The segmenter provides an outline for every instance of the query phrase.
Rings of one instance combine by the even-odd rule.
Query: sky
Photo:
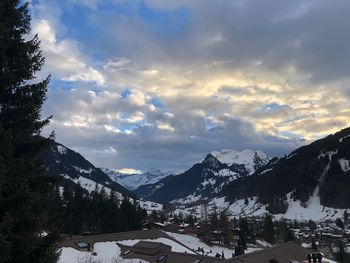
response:
[[[57,141],[79,152],[96,166],[125,171],[146,170],[156,168],[168,170],[181,170],[200,160],[209,152],[226,148],[262,150],[271,156],[281,156],[300,146],[349,126],[350,108],[350,36],[349,32],[350,18],[350,1],[302,0],[289,1],[273,0],[132,0],[31,0],[30,7],[32,18],[32,34],[38,33],[46,63],[42,71],[36,75],[39,80],[51,73],[52,78],[43,110],[43,117],[53,115],[50,125],[43,131],[44,136],[55,130]]]

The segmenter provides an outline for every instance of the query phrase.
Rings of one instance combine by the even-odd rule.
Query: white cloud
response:
[[[123,168],[116,171],[124,174],[141,174],[142,172],[141,170],[137,170],[132,168]]]
[[[130,123],[136,123],[141,121],[144,120],[145,116],[145,114],[141,113],[143,112],[138,111],[137,112],[125,120]]]
[[[66,39],[59,41],[57,40],[55,31],[49,20],[39,19],[41,20],[34,20],[32,30],[33,33],[38,33],[41,42],[41,46],[46,60],[46,67],[50,73],[52,73],[54,78],[59,78],[66,81],[75,81],[94,82],[98,85],[104,85],[105,80],[102,74],[84,61],[79,51],[78,44],[72,40]]]
[[[142,169],[163,165],[168,168],[187,165],[213,149],[225,147],[262,149],[271,154],[282,154],[306,142],[298,137],[311,141],[349,125],[349,52],[350,38],[345,33],[350,20],[346,11],[350,4],[343,2],[311,1],[307,4],[300,0],[285,3],[275,0],[261,1],[188,1],[148,0],[144,3],[150,8],[165,16],[169,14],[169,21],[162,23],[145,19],[137,11],[138,1],[132,3],[118,0],[129,13],[124,15],[115,10],[106,10],[96,1],[90,0],[82,4],[99,11],[89,13],[87,22],[92,24],[97,33],[84,36],[84,42],[70,38],[63,21],[58,22],[60,13],[55,11],[55,18],[39,17],[33,21],[34,29],[40,33],[48,70],[59,79],[72,82],[76,91],[50,91],[48,102],[45,106],[46,115],[55,114],[52,126],[63,143],[77,147],[88,157],[99,165],[110,167],[131,167]],[[111,145],[118,150],[118,160],[112,155],[102,159],[90,149],[95,148],[102,152]],[[94,53],[97,49],[107,56],[99,61],[84,55]],[[87,82],[93,82],[100,86],[98,92],[88,92]],[[131,91],[129,96],[121,95],[124,90]],[[178,22],[184,16],[184,25]]]
[[[169,131],[170,132],[174,132],[175,130],[170,124],[166,123],[163,123],[161,122],[157,124],[157,128],[163,130]]]

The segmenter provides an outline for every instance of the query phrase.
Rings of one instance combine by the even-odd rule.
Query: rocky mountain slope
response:
[[[107,175],[88,161],[80,154],[56,142],[52,142],[51,146],[47,150],[42,153],[41,158],[42,162],[46,169],[49,175],[62,177],[60,179],[60,185],[63,186],[73,187],[79,183],[83,188],[89,192],[92,192],[97,185],[100,190],[103,186],[108,192],[112,189],[117,192],[133,197],[136,195],[119,184],[110,179]]]
[[[246,150],[240,152],[233,150],[224,150],[219,152],[215,151],[207,155],[203,161],[194,165],[188,170],[181,174],[172,177],[156,190],[147,198],[160,202],[171,202],[194,203],[204,198],[215,198],[227,184],[241,177],[247,177],[252,174],[255,170],[260,168],[268,163],[269,159],[265,153]]]
[[[150,198],[153,194],[156,191],[160,188],[162,187],[170,181],[175,175],[170,174],[162,179],[154,183],[144,184],[146,185],[141,185],[132,192],[136,193],[139,196],[146,199],[150,199]]]

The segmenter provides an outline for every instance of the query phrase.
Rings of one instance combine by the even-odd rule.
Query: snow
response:
[[[63,177],[67,179],[72,181],[77,184],[79,183],[81,187],[85,189],[90,193],[94,191],[96,187],[96,182],[90,179],[80,176],[79,177],[74,179],[67,175],[63,174],[61,174]],[[97,186],[99,190],[103,188],[105,189],[106,195],[110,195],[111,191],[111,189],[102,185],[103,184],[97,184]],[[117,192],[117,198],[121,200],[123,199],[123,195],[121,193]]]
[[[269,243],[263,240],[256,240],[256,244],[257,242],[260,246],[265,247],[271,247],[273,246]]]
[[[323,258],[325,262],[332,263],[338,263],[338,262],[331,260],[332,259]]]
[[[58,263],[78,263],[82,262],[101,263],[109,263],[113,262],[128,263],[146,263],[148,262],[143,260],[137,259],[123,259],[120,255],[121,250],[120,249],[115,242],[99,242],[101,243],[95,243],[93,251],[97,253],[97,256],[92,255],[92,252],[87,252],[81,251],[68,247],[63,247],[61,250],[61,254],[59,258]]]
[[[174,241],[167,238],[165,238],[161,237],[163,238],[151,239],[140,239],[126,240],[118,241],[118,243],[124,245],[128,246],[132,246],[141,241],[156,242],[164,244],[171,246],[171,251],[174,252],[185,253],[192,254],[196,254],[196,253],[180,244]]]
[[[350,137],[350,135],[346,135],[348,136],[345,136],[339,139],[339,141],[341,144],[344,140],[345,139]]]
[[[259,158],[262,162],[266,163],[269,161],[269,157],[264,153],[260,151],[255,151],[247,149],[242,151],[237,151],[233,149],[224,149],[220,151],[213,151],[211,154],[218,160],[222,163],[227,165],[230,166],[233,164],[243,164],[249,172],[251,175],[255,170],[256,158]]]
[[[312,248],[312,244],[310,243],[303,243],[300,245],[304,248]]]
[[[342,218],[344,213],[344,209],[336,209],[328,207],[325,207],[320,204],[320,199],[318,193],[319,193],[319,189],[317,186],[313,194],[310,198],[307,203],[303,205],[298,201],[293,201],[291,197],[291,193],[287,194],[287,201],[289,205],[287,210],[285,214],[274,215],[277,217],[282,217],[290,219],[304,220],[323,221],[329,219],[334,220],[339,217]]]
[[[139,200],[138,202],[141,208],[148,210],[146,211],[148,212],[157,211],[161,211],[163,209],[163,205],[161,204],[149,201]]]
[[[228,210],[231,214],[233,217],[246,216],[261,216],[267,213],[266,206],[258,202],[258,198],[256,197],[249,197],[251,198],[247,198],[248,202],[246,205],[246,199],[241,199],[237,200],[233,203],[230,205]]]
[[[338,160],[338,161],[341,167],[343,172],[348,172],[350,169],[349,160],[343,159],[344,158]]]
[[[173,171],[168,171],[164,172],[159,170],[152,170],[139,174],[125,174],[108,169],[102,167],[102,171],[108,175],[112,180],[120,184],[130,190],[134,190],[138,188],[139,186],[144,185],[153,184],[158,182],[162,179],[174,173]]]
[[[336,218],[342,218],[345,210],[343,209],[337,209],[329,207],[323,207],[320,203],[318,186],[306,204],[301,204],[299,200],[294,201],[291,196],[291,192],[287,194],[287,198],[288,208],[285,214],[279,214],[271,215],[275,218],[278,219],[282,218],[294,220],[294,219],[302,221],[309,220],[317,221],[332,220],[336,220]],[[248,204],[245,199],[240,199],[235,201],[231,204],[225,201],[225,197],[211,199],[207,207],[207,213],[210,214],[214,209],[223,210],[227,209],[230,218],[244,216],[263,216],[268,212],[265,205],[260,203],[257,197],[251,197],[247,198]],[[201,205],[194,206],[185,208],[180,206],[173,212],[176,214],[182,213],[185,215],[193,215],[199,218],[203,215]]]
[[[59,192],[60,196],[63,196],[64,191],[64,187],[63,186],[59,186]]]
[[[212,178],[211,178],[208,180],[206,179],[200,184],[204,187],[208,185],[215,185],[216,181],[216,179]]]
[[[57,152],[60,154],[66,154],[67,152],[67,148],[61,145],[57,145]]]
[[[67,179],[72,181],[77,184],[79,183],[81,187],[85,189],[90,193],[91,193],[95,190],[96,186],[96,182],[87,178],[81,176],[77,178],[74,179],[67,175],[62,174],[63,177]],[[149,212],[156,211],[160,211],[163,209],[163,205],[155,202],[141,200],[137,200],[137,203],[141,206],[139,207],[146,209],[148,213]],[[104,188],[106,195],[110,195],[111,191],[111,189],[101,184],[97,184],[97,187],[100,191],[100,189]],[[117,197],[119,200],[123,200],[123,196],[121,193],[117,192],[116,191]],[[63,195],[63,187],[62,190],[60,189]]]
[[[272,170],[272,168],[267,168],[269,169],[266,169],[259,173],[261,175],[266,173]]]
[[[261,216],[267,213],[266,205],[261,204],[257,201],[257,197],[252,197],[248,198],[248,203],[247,205],[245,199],[241,199],[237,200],[231,204],[225,201],[225,197],[221,197],[219,198],[214,198],[208,203],[207,208],[207,213],[209,214],[216,210],[220,211],[227,210],[228,214],[231,218],[235,217],[244,216]],[[186,208],[179,206],[177,208],[174,212],[176,214],[182,213],[185,215],[189,215],[189,214],[193,215],[197,217],[201,217],[203,215],[202,210],[203,207],[200,205],[196,205],[198,206],[194,206]],[[177,200],[178,201],[181,199]]]
[[[197,195],[196,194],[192,194],[188,196],[183,198],[173,200],[169,203],[178,204],[190,204],[198,201],[201,200],[202,196],[201,194]]]
[[[74,169],[80,173],[89,174],[94,170],[92,168],[88,169],[84,169],[76,166],[73,166]]]
[[[195,251],[199,248],[203,248],[204,251],[204,255],[210,256],[214,257],[217,253],[221,255],[223,251],[226,259],[230,258],[232,257],[232,253],[234,253],[234,250],[225,247],[217,246],[210,246],[205,243],[198,238],[190,235],[180,234],[169,232],[164,232],[168,235]],[[250,253],[261,249],[256,247],[250,246],[249,246],[248,250],[245,251],[245,253]]]

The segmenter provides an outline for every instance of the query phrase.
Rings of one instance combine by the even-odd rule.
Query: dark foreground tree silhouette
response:
[[[53,222],[49,222],[48,217],[50,207],[48,205],[54,184],[49,182],[38,160],[38,156],[41,150],[47,145],[48,141],[39,136],[42,128],[48,123],[49,119],[41,119],[40,113],[46,94],[49,77],[39,82],[35,81],[35,73],[43,67],[44,60],[39,46],[40,42],[37,36],[29,39],[31,17],[28,8],[28,4],[18,0],[0,0],[0,7],[0,256],[0,262],[55,262],[57,258],[57,250],[55,246],[58,236],[57,232],[53,227]]]

